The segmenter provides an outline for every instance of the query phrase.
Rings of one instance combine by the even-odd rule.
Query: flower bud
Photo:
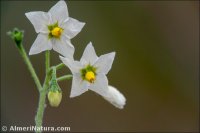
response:
[[[20,46],[23,39],[24,33],[24,31],[22,31],[16,28],[14,28],[13,31],[11,31],[7,32],[7,36],[8,35],[14,40],[18,47]]]
[[[48,97],[49,103],[52,107],[58,107],[62,99],[62,92],[57,90],[58,91],[51,91],[51,89],[48,93]]]
[[[103,96],[103,98],[112,104],[116,107],[120,109],[123,109],[125,104],[126,104],[126,99],[122,93],[121,93],[115,88],[111,86],[108,86],[108,90],[105,96]]]
[[[58,107],[62,99],[62,92],[57,82],[56,75],[56,69],[57,68],[53,67],[52,78],[50,84],[50,86],[48,94],[48,98],[49,102],[52,107]]]

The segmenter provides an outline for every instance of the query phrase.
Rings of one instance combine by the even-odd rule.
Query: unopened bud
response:
[[[48,96],[49,104],[53,107],[58,107],[62,99],[62,92],[60,91],[50,91],[48,92]]]
[[[8,35],[14,40],[18,47],[21,45],[23,39],[24,33],[24,31],[22,31],[16,28],[14,28],[13,31],[11,31],[7,32],[7,36]]]

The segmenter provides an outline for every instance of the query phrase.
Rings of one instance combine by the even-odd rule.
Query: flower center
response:
[[[95,77],[95,76],[94,72],[90,71],[88,71],[87,73],[86,71],[85,78],[85,79],[91,83],[94,83]]]
[[[96,74],[97,76],[96,70],[97,68],[89,64],[84,67],[85,68],[80,69],[80,72],[82,79],[88,81],[90,83],[94,83],[94,82],[96,79]]]
[[[60,36],[63,31],[63,29],[59,27],[54,27],[51,31],[52,36],[57,37],[57,38],[60,37]]]

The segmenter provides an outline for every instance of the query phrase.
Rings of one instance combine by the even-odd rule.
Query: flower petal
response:
[[[72,89],[71,88],[70,98],[78,96],[87,91],[88,91],[88,85],[87,81],[82,80],[81,76],[78,72],[77,74],[73,74]]]
[[[69,14],[68,16],[68,9],[66,4],[64,0],[61,0],[57,2],[49,11],[49,12],[51,15],[53,23],[56,23],[58,20],[59,24],[61,23],[68,18]]]
[[[29,50],[29,55],[32,55],[37,54],[46,50],[51,50],[52,48],[52,43],[50,39],[48,39],[48,35],[46,34],[39,33],[36,39],[31,47],[30,52]]]
[[[53,49],[57,52],[66,57],[73,60],[74,51],[75,51],[74,47],[71,43],[69,39],[68,41],[63,35],[60,39],[53,39],[53,43],[52,46],[53,44]]]
[[[75,73],[79,73],[81,68],[83,67],[80,62],[69,59],[61,56],[59,56],[61,60],[65,65],[69,67],[69,68],[73,74]]]
[[[43,33],[47,33],[49,32],[48,30],[48,26],[46,26],[50,24],[50,18],[48,14],[48,13],[40,11],[35,11],[37,12],[31,12],[25,13],[26,16],[30,21],[33,25],[37,34],[38,33],[40,32]]]
[[[105,54],[99,57],[99,58],[94,65],[96,68],[97,66],[97,73],[102,73],[107,74],[111,68],[112,66],[113,61],[115,56],[115,52],[113,52],[111,53]]]
[[[126,99],[123,94],[118,91],[115,87],[109,86],[108,85],[108,90],[106,95],[104,96],[103,97],[103,98],[112,104],[116,107],[120,109],[123,109],[125,104],[126,104]]]
[[[91,42],[86,46],[86,47],[80,61],[82,64],[89,64],[93,65],[93,64],[98,58],[98,56],[97,56],[93,46]]]
[[[98,74],[94,83],[90,85],[89,89],[97,93],[102,96],[106,96],[108,89],[108,81],[107,77],[103,74]]]
[[[64,23],[63,22],[61,26],[64,30],[64,34],[70,38],[68,39],[71,39],[77,35],[82,29],[85,24],[84,22],[81,22],[75,19],[71,18],[67,19]]]

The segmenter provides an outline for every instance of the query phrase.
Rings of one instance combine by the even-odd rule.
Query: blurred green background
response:
[[[127,104],[123,110],[117,109],[95,93],[90,91],[78,97],[71,99],[69,97],[71,86],[71,81],[60,82],[60,86],[63,91],[63,100],[58,108],[52,108],[47,104],[44,117],[44,126],[70,126],[72,131],[110,131],[115,132],[119,131],[132,132],[146,131],[171,132],[197,132],[199,128],[199,60],[199,1],[159,1],[157,2],[151,1],[67,1],[70,16],[86,23],[83,29],[72,41],[76,49],[75,54],[75,59],[79,60],[87,43],[92,41],[98,56],[112,51],[116,51],[116,57],[111,70],[108,75],[109,83],[117,88],[124,94],[127,99]],[[58,1],[1,1],[1,124],[6,125],[27,126],[34,125],[34,117],[36,112],[38,101],[38,93],[35,85],[25,65],[16,48],[14,42],[5,33],[15,27],[25,30],[24,46],[27,52],[28,52],[37,35],[34,30],[33,26],[25,16],[25,12],[34,11],[47,11]],[[30,58],[42,83],[44,78],[44,52],[30,57]],[[57,52],[51,51],[51,64],[54,65],[60,63]],[[70,72],[67,67],[57,73],[63,75]]]

